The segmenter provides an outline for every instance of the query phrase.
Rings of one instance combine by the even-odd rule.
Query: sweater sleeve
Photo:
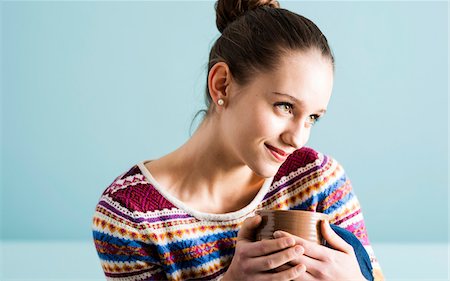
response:
[[[144,280],[167,280],[165,273],[160,265],[159,258],[155,246],[150,242],[149,235],[140,224],[143,218],[139,219],[137,213],[125,207],[119,199],[114,197],[114,189],[117,188],[116,180],[102,195],[95,209],[92,226],[94,244],[100,260],[101,265],[107,280],[119,280],[123,281]]]
[[[346,229],[354,234],[361,242],[368,254],[370,258],[373,269],[373,276],[375,281],[382,281],[384,278],[381,268],[369,240],[367,230],[365,225],[360,203],[352,187],[352,185],[342,166],[337,161],[330,157],[325,156],[325,163],[318,174],[320,178],[319,201],[317,207],[317,211],[330,215],[330,223]]]

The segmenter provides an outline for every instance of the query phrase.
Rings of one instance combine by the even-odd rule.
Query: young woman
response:
[[[216,4],[217,26],[221,34],[210,51],[206,89],[207,114],[193,136],[183,145],[174,151],[158,159],[142,161],[120,176],[104,191],[96,208],[93,221],[93,236],[105,275],[110,280],[370,280],[382,280],[383,276],[368,239],[359,202],[343,169],[334,159],[305,146],[314,125],[326,112],[332,91],[334,71],[334,59],[325,37],[314,23],[302,16],[281,8],[277,1],[251,0],[219,0]],[[330,224],[322,224],[323,235],[327,242],[326,246],[318,245],[284,232],[276,233],[273,240],[254,241],[254,232],[261,220],[255,212],[262,209],[292,209],[326,213],[331,217]]]

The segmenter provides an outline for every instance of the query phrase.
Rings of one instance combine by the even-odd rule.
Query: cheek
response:
[[[274,115],[274,112],[270,112],[271,108],[264,104],[256,104],[250,109],[246,108],[241,110],[241,114],[233,116],[233,122],[236,126],[234,128],[230,128],[233,135],[236,141],[241,142],[241,146],[244,142],[251,145],[264,141],[269,138],[277,132],[277,121]]]
[[[261,112],[257,114],[256,114],[252,117],[252,121],[249,125],[254,134],[260,137],[265,138],[269,137],[274,134],[277,130],[277,126],[276,119],[269,113],[263,112],[265,113]]]
[[[305,134],[303,134],[303,136],[301,140],[301,146],[303,147],[309,140],[311,133],[311,128],[309,128],[305,130]]]

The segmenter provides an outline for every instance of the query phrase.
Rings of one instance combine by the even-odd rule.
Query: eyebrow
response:
[[[303,102],[294,97],[290,95],[278,92],[272,92],[273,94],[280,95],[286,97],[292,101],[294,103],[298,104],[302,104]],[[322,109],[317,112],[321,113],[326,113],[326,109]]]

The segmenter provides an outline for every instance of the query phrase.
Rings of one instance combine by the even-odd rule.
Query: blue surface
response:
[[[106,2],[2,1],[1,5],[2,31],[2,116],[1,187],[2,239],[50,240],[55,239],[90,240],[92,215],[99,196],[113,179],[138,161],[161,156],[180,146],[189,136],[189,125],[196,111],[202,108],[206,64],[210,47],[217,36],[213,1],[195,2]],[[282,6],[313,19],[326,35],[336,57],[336,73],[334,91],[327,115],[314,130],[309,145],[335,157],[346,169],[362,206],[371,242],[446,242],[448,235],[448,168],[447,159],[448,123],[447,118],[448,6],[447,2],[281,2]],[[424,222],[425,226],[411,230],[407,227]]]

